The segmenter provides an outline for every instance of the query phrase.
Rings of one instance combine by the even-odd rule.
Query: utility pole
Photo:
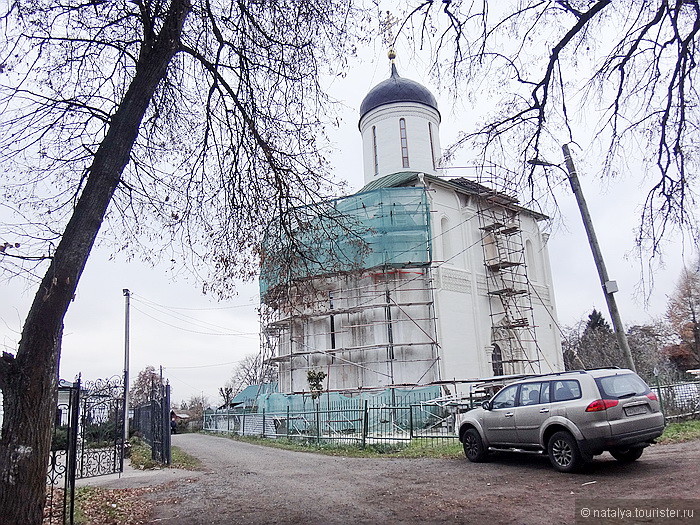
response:
[[[618,290],[616,282],[609,279],[607,271],[594,229],[585,198],[584,198],[575,167],[567,144],[563,144],[562,149],[571,187],[577,201],[598,273],[600,281],[611,317],[618,344],[624,355],[629,369],[636,371],[635,365],[616,303],[614,293]]]
[[[124,397],[124,444],[128,443],[129,437],[129,355],[130,333],[130,289],[123,289],[123,294],[125,298],[125,322],[124,353],[124,386],[125,390]]]

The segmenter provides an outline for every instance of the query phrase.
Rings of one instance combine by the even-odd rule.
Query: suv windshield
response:
[[[595,380],[603,397],[609,399],[620,399],[637,395],[644,395],[650,392],[649,386],[635,374],[630,373],[596,378]]]

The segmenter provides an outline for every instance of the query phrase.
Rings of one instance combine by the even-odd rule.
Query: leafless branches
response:
[[[604,153],[603,177],[614,175],[624,168],[632,170],[647,194],[638,232],[638,244],[654,256],[671,228],[679,228],[697,238],[695,172],[697,168],[697,133],[699,123],[696,65],[700,10],[697,2],[658,0],[635,0],[617,3],[606,0],[531,0],[515,2],[423,2],[411,11],[403,27],[404,33],[419,34],[420,41],[435,44],[435,73],[450,71],[453,90],[474,92],[477,103],[496,106],[474,132],[466,133],[450,152],[466,144],[475,145],[484,160],[507,158],[509,164],[519,163],[527,176],[521,179],[535,195],[546,193],[559,173],[537,173],[526,161],[535,158],[556,159],[560,144],[579,140]]]
[[[290,211],[326,195],[331,185],[324,153],[324,119],[330,110],[318,77],[346,61],[347,42],[357,11],[346,1],[222,2],[203,0],[194,2],[182,34],[182,45],[150,104],[109,211],[101,242],[111,244],[114,250],[155,260],[163,256],[204,270],[205,290],[231,293],[233,277],[252,276],[256,270],[255,250],[269,221],[285,221]],[[145,60],[165,20],[169,3],[140,0],[133,2],[44,2],[12,4],[2,20],[0,96],[3,118],[0,128],[0,159],[8,176],[2,189],[4,204],[32,216],[31,236],[38,242],[26,245],[26,258],[49,253],[53,232],[62,231],[85,184],[86,171],[139,64]],[[3,218],[10,231],[13,221]]]

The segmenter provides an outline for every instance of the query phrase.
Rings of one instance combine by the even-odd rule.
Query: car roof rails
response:
[[[524,375],[523,379],[535,378],[539,378],[551,376],[558,376],[568,374],[584,374],[587,372],[584,370],[569,370],[567,371],[563,371],[546,373],[542,374],[536,374],[525,376]]]
[[[576,373],[581,374],[585,374],[587,370],[567,370],[569,371],[554,372],[545,375],[555,375],[574,374]]]

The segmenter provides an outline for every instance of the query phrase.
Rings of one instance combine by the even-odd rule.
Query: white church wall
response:
[[[430,303],[432,296],[424,268],[411,269],[377,270],[316,280],[315,287],[308,287],[303,299],[298,299],[288,306],[288,310],[295,319],[291,324],[291,333],[280,337],[279,355],[300,354],[279,363],[280,390],[284,392],[308,391],[307,373],[309,369],[321,370],[329,374],[323,385],[330,390],[353,390],[359,388],[381,388],[393,384],[412,384],[436,381],[439,376],[435,363],[434,330]],[[330,313],[333,314],[334,338],[331,337]],[[390,319],[387,311],[387,304],[391,304]],[[332,302],[329,292],[332,288]]]
[[[551,274],[549,267],[549,259],[546,247],[546,237],[542,234],[537,221],[529,215],[522,214],[521,225],[525,247],[528,276],[532,290],[531,297],[536,328],[537,339],[541,355],[541,369],[543,373],[563,370],[564,366],[561,350],[561,341],[556,312]]]
[[[487,277],[478,218],[475,202],[471,199],[436,184],[431,188],[430,200],[432,209],[435,258],[437,329],[440,343],[442,379],[486,377],[495,374],[491,362],[493,346],[491,331],[491,298],[488,294]],[[521,213],[519,217],[523,244],[526,251],[528,275],[534,274],[534,281],[529,282],[532,288],[532,312],[539,348],[533,343],[525,343],[525,352],[529,358],[539,357],[542,371],[561,370],[563,365],[557,324],[552,317],[554,309],[546,248],[536,220],[531,214]],[[450,233],[449,242],[444,241],[445,231]]]
[[[463,202],[455,191],[436,184],[430,188],[430,197],[432,216],[440,219],[433,222],[433,236],[436,255],[435,260],[436,290],[435,297],[441,359],[441,375],[443,380],[475,378],[487,375],[488,362],[484,350],[490,343],[487,296],[480,296],[476,270],[484,265],[479,241],[474,243],[474,233],[476,221],[474,210],[464,209]],[[449,242],[445,243],[444,235],[449,235]]]
[[[415,103],[399,103],[376,108],[364,116],[360,124],[360,129],[362,136],[365,183],[390,174],[405,171],[416,171],[435,175],[436,171],[433,160],[440,156],[439,127],[439,112],[429,107]],[[399,120],[405,118],[408,150],[408,167],[403,166]],[[376,134],[376,148],[379,173],[375,173],[375,132]],[[429,130],[432,126],[432,149]]]

